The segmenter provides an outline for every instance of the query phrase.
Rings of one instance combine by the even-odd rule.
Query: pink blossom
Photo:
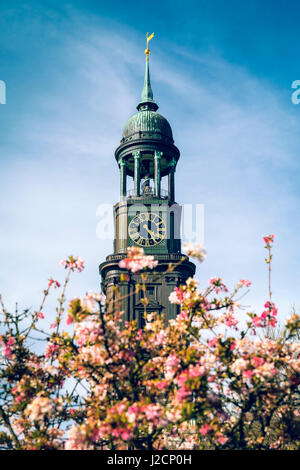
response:
[[[260,316],[255,315],[252,319],[252,324],[256,327],[266,327],[268,326],[275,327],[277,323],[277,319],[276,318],[278,311],[274,303],[269,301],[267,302],[266,302],[264,306],[267,310],[264,310]]]
[[[228,292],[228,289],[224,283],[223,283],[221,278],[218,278],[214,277],[209,280],[209,282],[213,287],[215,291],[215,293],[224,292]]]
[[[176,376],[175,382],[179,387],[178,391],[177,392],[177,398],[181,401],[186,397],[191,395],[191,391],[188,386],[186,382],[190,379],[203,376],[205,374],[206,370],[204,366],[200,365],[190,365],[188,369],[184,371],[177,377]]]
[[[178,295],[177,296],[177,292],[176,290],[172,292],[171,293],[169,296],[169,300],[171,304],[180,304],[181,302],[181,301]]]
[[[102,332],[101,326],[97,320],[86,320],[88,321],[83,321],[75,324],[75,333],[77,341],[80,347],[81,345],[88,343],[94,343],[100,335]]]
[[[120,438],[125,440],[129,440],[133,435],[133,433],[129,431],[129,430],[125,428],[125,429],[121,427],[117,428],[114,428],[111,432],[112,436]]]
[[[183,303],[186,298],[187,298],[189,294],[188,292],[184,292],[180,287],[175,287],[173,292],[171,293],[169,297],[169,301],[173,304],[179,304]]]
[[[129,422],[132,423],[133,423],[136,421],[137,417],[140,412],[141,411],[139,406],[136,404],[134,404],[130,406],[129,407],[126,414]]]
[[[143,412],[145,413],[147,420],[152,421],[156,420],[157,419],[161,416],[161,410],[159,406],[151,403],[152,404],[147,405],[143,407]]]
[[[126,429],[120,432],[122,433],[120,434],[122,439],[126,441],[131,440],[129,439],[133,439],[132,438],[134,434],[133,435],[133,430],[129,429]]]
[[[189,376],[188,370],[184,370],[177,378],[176,376],[175,383],[179,386],[183,386],[187,380],[188,380]]]
[[[156,385],[159,390],[162,390],[168,386],[168,382],[164,381],[159,381],[161,382],[157,382]]]
[[[173,377],[180,362],[176,354],[175,353],[171,353],[167,358],[165,362],[165,376],[167,379],[168,380],[172,378]]]
[[[250,287],[251,285],[251,281],[249,280],[240,280],[238,284],[237,285],[238,287],[247,286],[245,287]]]
[[[187,320],[188,316],[188,315],[187,311],[181,311],[179,315],[177,316],[178,320],[182,320],[183,321]]]
[[[217,345],[218,341],[218,338],[216,337],[212,339],[208,342],[208,346],[211,348],[213,348]]]
[[[276,316],[278,312],[278,310],[273,302],[267,301],[264,306],[267,310],[268,308],[269,313],[267,314],[271,315]]]
[[[96,304],[97,303],[101,303],[103,299],[103,295],[101,294],[97,294],[91,291],[89,291],[85,296],[80,298],[80,302],[82,309],[89,311],[92,311]]]
[[[252,318],[252,324],[256,327],[260,327],[264,326],[263,323],[263,322],[262,318],[256,315]]]
[[[42,421],[46,415],[49,416],[54,412],[55,408],[55,404],[53,400],[46,396],[43,396],[41,391],[27,406],[25,410],[25,415],[28,416],[29,420],[33,422],[36,421]]]
[[[155,337],[153,343],[157,346],[163,346],[165,344],[166,340],[166,334],[164,330],[162,330],[158,332],[158,333]]]
[[[181,386],[177,391],[177,395],[176,395],[178,400],[181,401],[182,401],[193,393],[191,391],[187,386]]]
[[[227,442],[228,438],[225,437],[225,436],[221,436],[217,439],[219,443],[223,445]]]
[[[251,361],[253,365],[255,368],[261,366],[263,363],[264,365],[265,360],[261,357],[253,356],[255,357],[252,357]]]
[[[127,269],[133,273],[135,273],[143,269],[147,268],[152,269],[157,266],[158,262],[157,260],[154,260],[154,256],[150,255],[148,256],[144,254],[144,250],[142,248],[134,247],[130,247],[128,250],[128,257],[124,259],[119,262],[119,267]]]
[[[45,353],[45,357],[47,358],[51,358],[54,354],[59,348],[59,346],[52,343],[51,343],[47,345]]]
[[[177,355],[175,353],[171,353],[166,360],[165,363],[166,366],[171,368],[176,367],[179,363],[179,361]]]
[[[55,280],[52,278],[50,278],[48,284],[48,290],[53,284],[54,288],[58,288],[60,287],[60,283],[56,280]]]
[[[268,322],[268,326],[270,326],[274,328],[275,326],[276,328],[277,323],[277,319],[273,317],[271,317]]]
[[[95,394],[101,401],[104,400],[107,394],[107,390],[108,388],[106,384],[99,384],[94,387]]]
[[[270,235],[263,237],[263,239],[265,243],[267,246],[268,248],[272,242],[273,244],[274,238],[274,234],[273,234],[271,235]]]
[[[248,377],[246,378],[251,378],[253,375],[253,371],[251,369],[247,369],[249,370],[243,371],[243,376]]]
[[[139,329],[136,336],[136,340],[139,341],[141,340],[143,336],[143,332],[142,329]]]
[[[122,361],[127,362],[133,357],[133,351],[131,350],[123,349],[118,353],[116,357],[117,357],[122,360]],[[101,328],[97,334],[97,336],[102,332]]]
[[[40,311],[37,315],[38,318],[40,319],[44,319],[44,314],[41,312]]]
[[[68,432],[68,438],[65,444],[65,449],[68,450],[84,450],[89,448],[87,442],[86,443],[87,432],[86,425],[84,424],[80,426],[74,424],[70,430]]]
[[[200,432],[202,435],[206,435],[211,429],[212,431],[212,427],[208,424],[206,424],[202,426],[201,425]]]
[[[9,337],[8,342],[7,340],[7,345],[9,346],[13,346],[11,345],[15,344],[15,338],[13,337]]]
[[[198,243],[193,244],[191,243],[186,243],[184,244],[184,248],[186,251],[187,255],[197,259],[199,262],[203,262],[205,260],[206,256],[206,252],[205,248]]]
[[[280,436],[279,439],[273,443],[270,444],[270,448],[275,449],[276,449],[280,446],[282,439]]]
[[[190,377],[192,378],[197,377],[203,376],[205,374],[206,370],[204,366],[196,365],[195,366],[191,365],[190,365],[188,370],[189,376]]]
[[[12,347],[15,343],[15,339],[13,337],[9,337],[7,341],[8,342],[6,342],[1,339],[0,343],[3,349],[2,350],[3,355],[8,359],[11,359],[13,355],[13,351]]]
[[[237,325],[240,322],[231,314],[229,314],[225,316],[225,322],[226,326],[230,327],[234,326],[233,327]]]
[[[84,267],[84,260],[79,256],[78,256],[74,258],[73,256],[69,256],[69,258],[65,260],[62,260],[60,263],[64,268],[73,271],[77,270],[79,272],[83,271]]]

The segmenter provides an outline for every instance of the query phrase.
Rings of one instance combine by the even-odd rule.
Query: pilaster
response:
[[[162,152],[160,151],[155,150],[154,153],[154,177],[155,191],[155,195],[156,197],[160,197],[161,180],[160,167],[160,160],[162,156]]]
[[[133,151],[134,163],[134,195],[137,197],[141,196],[140,195],[140,159],[141,155],[140,151],[135,151],[134,153]]]

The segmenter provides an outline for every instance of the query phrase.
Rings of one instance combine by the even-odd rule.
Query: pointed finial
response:
[[[154,37],[154,33],[153,32],[150,36],[148,32],[147,33],[147,47],[145,51],[146,57],[145,72],[144,85],[142,93],[141,100],[137,107],[138,110],[146,110],[146,109],[155,111],[158,109],[158,105],[154,102],[153,97],[153,93],[151,85],[150,77],[149,62],[149,58],[150,50],[148,46],[150,40]]]
[[[148,31],[146,36],[147,44],[147,48],[145,50],[146,57],[146,61],[149,61],[149,58],[150,50],[148,46],[149,42],[154,36],[154,32],[150,35],[149,35]]]

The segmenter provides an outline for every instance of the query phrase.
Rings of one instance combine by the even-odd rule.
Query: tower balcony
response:
[[[134,189],[129,189],[131,190],[126,191],[126,198],[131,199],[135,199],[139,198],[143,199],[146,198],[153,199],[153,198],[157,199],[161,199],[168,200],[169,198],[169,193],[167,190],[161,189],[160,192],[160,196],[156,196],[154,192],[153,188],[149,187],[148,191],[143,191],[140,196],[136,196],[135,191]]]

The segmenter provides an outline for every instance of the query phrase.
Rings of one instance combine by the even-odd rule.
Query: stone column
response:
[[[126,163],[122,157],[119,161],[120,171],[120,194],[121,198],[126,197],[126,193],[127,189],[126,186],[127,178]]]
[[[134,161],[134,195],[139,198],[140,194],[140,151],[135,151],[134,153],[133,151]]]
[[[156,197],[160,197],[161,178],[160,171],[160,160],[163,152],[155,150],[154,155],[154,177],[155,191],[155,195]]]
[[[175,173],[176,161],[173,159],[172,159],[169,170],[168,179],[168,192],[169,200],[171,201],[175,201]]]

